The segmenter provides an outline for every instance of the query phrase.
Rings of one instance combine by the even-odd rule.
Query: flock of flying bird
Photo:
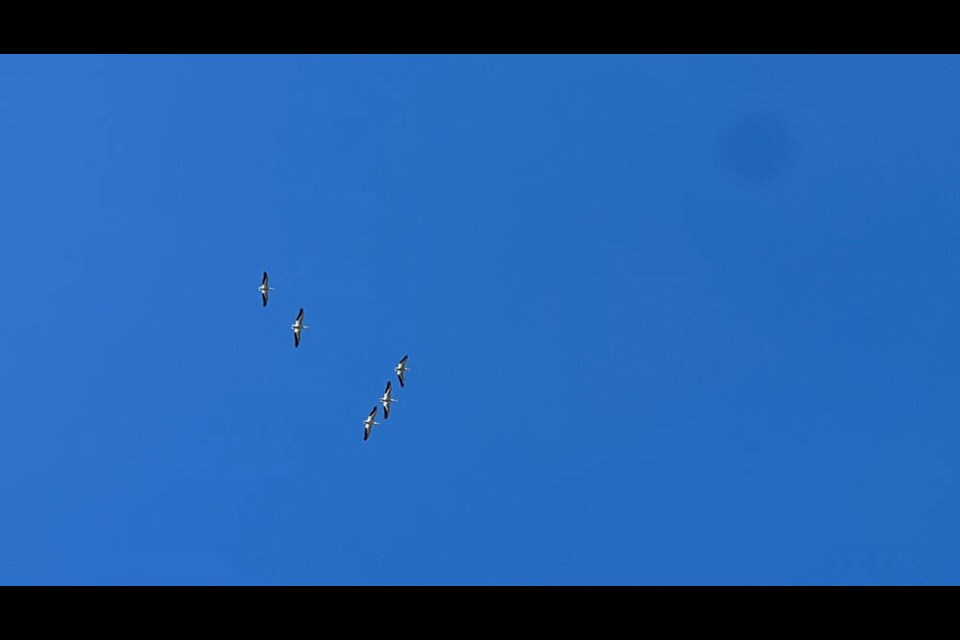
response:
[[[391,397],[392,382],[388,380],[383,394],[364,421],[364,442],[368,439],[373,426],[381,425],[375,419],[380,405],[383,406],[384,419],[389,418],[390,404],[398,400]],[[300,308],[295,320],[291,327],[294,334],[294,346],[298,349],[301,339],[301,331],[310,327],[303,323],[304,309]],[[270,291],[274,290],[269,284],[268,273],[264,271],[261,284],[259,288],[262,298],[263,307],[267,306]],[[404,355],[394,369],[401,387],[405,387],[404,374],[411,369],[405,367],[409,355]]]

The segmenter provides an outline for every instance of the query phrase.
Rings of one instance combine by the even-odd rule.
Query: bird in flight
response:
[[[268,302],[268,292],[274,290],[273,288],[268,286],[268,275],[266,271],[264,271],[263,275],[262,284],[258,287],[262,297],[263,307],[266,307]]]
[[[303,324],[304,311],[301,307],[294,323],[290,326],[294,333],[295,348],[299,346],[301,337],[301,330],[309,327]]]
[[[368,416],[364,421],[364,426],[365,428],[363,440],[366,441],[369,437],[372,426],[381,424],[374,420],[378,409],[378,405],[374,405],[373,409],[371,411]]]
[[[390,397],[391,391],[391,383],[389,380],[386,384],[385,390],[383,395],[379,401],[383,406],[384,418],[386,419],[389,417],[390,403],[396,402],[397,400]]]
[[[411,370],[405,366],[409,355],[405,355],[399,362],[396,366],[395,369],[401,387],[405,387],[404,378],[404,372]]]

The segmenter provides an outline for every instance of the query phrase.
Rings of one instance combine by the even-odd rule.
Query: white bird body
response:
[[[395,367],[395,371],[399,380],[401,387],[405,387],[404,377],[404,373],[411,370],[405,366],[409,355],[405,355],[399,362]]]
[[[269,287],[268,280],[268,275],[265,270],[263,274],[262,282],[258,289],[261,293],[263,305],[265,307],[267,306],[268,298],[268,292],[274,290],[272,287]]]
[[[295,344],[295,348],[299,346],[301,335],[301,330],[309,328],[307,325],[303,324],[304,310],[301,307],[294,323],[290,326],[294,333]]]
[[[390,397],[391,395],[391,383],[389,380],[386,384],[385,390],[383,395],[378,402],[383,405],[384,417],[386,420],[389,416],[390,404],[397,401],[396,399]]]
[[[374,420],[378,409],[378,405],[374,405],[374,406],[367,418],[364,421],[364,426],[365,428],[363,440],[366,441],[369,437],[372,427],[381,424]]]

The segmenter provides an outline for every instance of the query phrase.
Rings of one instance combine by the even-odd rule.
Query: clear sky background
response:
[[[0,262],[5,284],[0,313],[0,584],[960,584],[958,253],[960,230],[960,56],[688,56],[0,56]],[[363,420],[406,353],[411,370],[389,417],[363,442]],[[290,325],[302,305],[309,328],[295,350]],[[276,290],[264,309],[257,288],[266,269]]]

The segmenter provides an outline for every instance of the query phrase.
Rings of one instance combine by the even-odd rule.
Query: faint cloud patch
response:
[[[792,167],[796,150],[796,140],[781,118],[771,114],[750,113],[738,116],[723,132],[721,138],[721,162],[723,167],[743,181],[752,184],[761,184],[774,180],[789,171]]]

